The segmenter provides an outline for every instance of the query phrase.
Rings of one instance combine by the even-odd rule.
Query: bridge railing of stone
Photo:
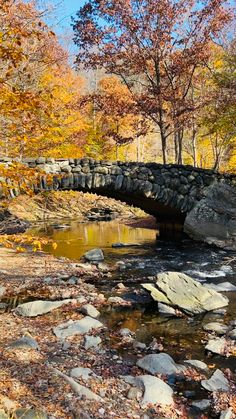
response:
[[[37,157],[39,158],[23,158],[22,163],[30,168],[39,169],[43,172],[39,177],[38,183],[33,185],[35,192],[43,190],[67,190],[72,189],[77,190],[96,191],[103,190],[117,191],[117,194],[131,195],[148,198],[177,209],[183,212],[187,212],[191,210],[197,200],[198,202],[204,195],[204,190],[215,181],[231,183],[236,184],[236,175],[228,174],[222,174],[209,170],[187,166],[172,164],[165,165],[154,163],[120,162],[114,162],[103,160],[98,161],[91,158],[71,159],[61,158],[57,159],[51,158]],[[9,165],[19,159],[4,158],[0,158],[0,164]],[[11,190],[11,197],[18,194],[18,190]],[[52,181],[48,183],[47,174],[50,174]]]

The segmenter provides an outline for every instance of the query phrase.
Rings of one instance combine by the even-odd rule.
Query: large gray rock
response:
[[[18,314],[22,316],[31,317],[33,317],[51,312],[53,310],[71,302],[75,300],[69,299],[64,299],[66,300],[54,301],[49,301],[39,300],[21,304],[17,306],[17,307],[14,311]]]
[[[63,340],[67,338],[68,337],[73,336],[77,334],[84,334],[92,330],[93,329],[97,329],[101,327],[104,327],[102,323],[99,321],[95,319],[88,316],[87,316],[83,318],[83,319],[75,321],[69,320],[68,322],[61,324],[53,329],[54,332],[57,337],[58,338]]]
[[[214,373],[209,380],[203,380],[201,381],[201,385],[207,390],[212,392],[217,391],[226,391],[230,390],[230,385],[227,379],[221,370],[217,369]]]
[[[197,203],[187,215],[184,225],[184,230],[188,235],[194,239],[203,241],[230,250],[236,250],[236,187],[228,185],[224,182],[215,182],[206,190],[206,196]]]
[[[145,407],[151,404],[166,405],[173,405],[174,402],[173,397],[173,391],[169,385],[159,378],[148,375],[140,375],[142,376],[132,377],[131,376],[125,377],[125,381],[136,386],[141,387],[144,391],[143,398],[141,402],[142,407]]]
[[[149,284],[141,284],[144,288],[151,292],[152,297],[157,301],[173,307],[177,307],[187,313],[194,314],[198,314],[220,308],[226,306],[228,303],[228,298],[213,290],[205,287],[197,281],[193,279],[185,274],[177,272],[165,272],[157,275],[157,280],[155,285]]]
[[[90,262],[100,262],[104,260],[104,255],[102,250],[98,248],[97,248],[89,251],[84,254],[84,258]]]
[[[152,374],[175,375],[183,373],[186,369],[187,368],[183,365],[177,364],[171,357],[171,356],[165,353],[161,353],[157,354],[150,354],[145,356],[137,361],[137,366],[138,366],[144,370],[147,371]]]

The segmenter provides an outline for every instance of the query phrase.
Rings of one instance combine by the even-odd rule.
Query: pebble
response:
[[[102,341],[100,337],[99,336],[95,336],[85,335],[84,347],[86,350],[88,349],[97,347]]]
[[[194,401],[192,402],[192,406],[197,408],[202,411],[207,410],[211,405],[211,404],[210,400],[206,399],[202,399],[204,400]]]
[[[128,392],[127,397],[128,399],[139,400],[142,396],[142,392],[139,388],[135,387],[131,387]]]
[[[230,338],[230,339],[235,340],[236,340],[236,329],[234,329],[230,331],[228,335]]]
[[[100,315],[100,313],[94,306],[90,304],[87,304],[83,306],[80,309],[80,311],[84,314],[93,318],[98,318]]]

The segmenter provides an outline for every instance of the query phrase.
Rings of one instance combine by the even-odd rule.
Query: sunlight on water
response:
[[[155,245],[156,239],[156,230],[130,227],[119,223],[115,221],[110,222],[86,223],[78,223],[77,221],[73,221],[66,224],[61,225],[51,224],[53,223],[42,225],[39,227],[31,228],[27,233],[34,235],[51,237],[50,238],[58,244],[56,249],[49,249],[46,245],[44,250],[48,251],[57,257],[62,256],[73,259],[79,259],[87,251],[94,248],[102,248],[106,256],[112,258],[116,256],[114,255],[127,253],[132,254],[142,253],[143,249],[137,247],[131,248],[112,249],[112,244],[117,242],[124,243],[129,243],[143,245]]]

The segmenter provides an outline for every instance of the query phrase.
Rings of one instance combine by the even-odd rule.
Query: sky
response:
[[[44,20],[53,30],[58,36],[60,43],[69,51],[70,57],[70,62],[74,62],[74,56],[76,51],[76,47],[73,42],[73,31],[71,25],[71,16],[75,16],[76,13],[79,9],[87,0],[38,0],[37,3],[38,7],[43,10],[51,10],[45,14],[46,18]]]

